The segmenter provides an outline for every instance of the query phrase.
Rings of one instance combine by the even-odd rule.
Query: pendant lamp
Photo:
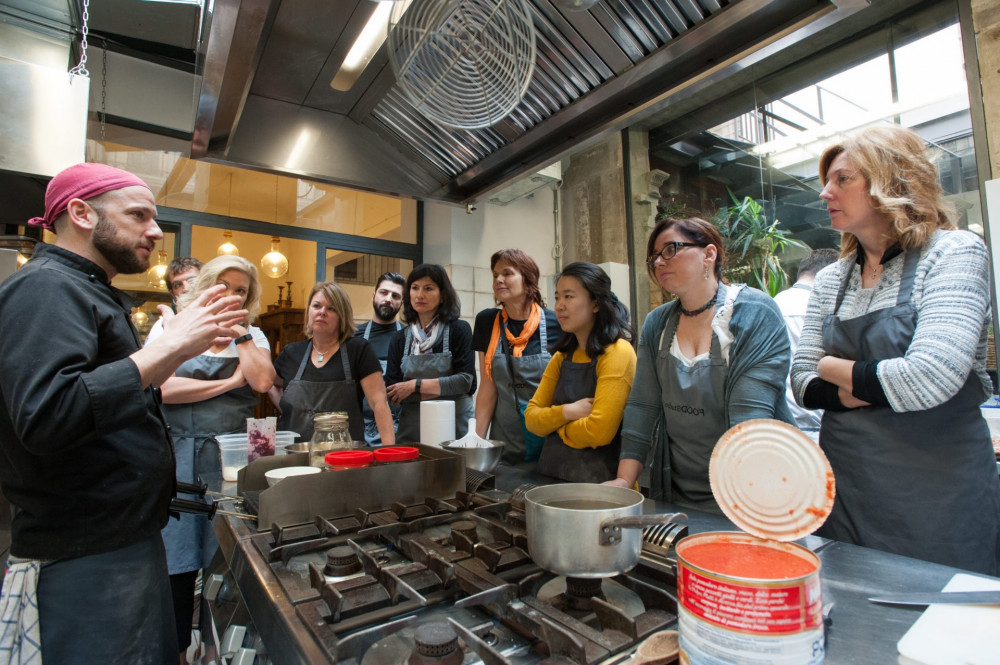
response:
[[[289,266],[288,260],[278,249],[279,237],[272,235],[271,242],[271,251],[264,255],[261,260],[260,264],[265,275],[272,278],[279,278],[287,273]]]
[[[232,234],[231,230],[224,230],[224,243],[220,245],[217,251],[218,256],[228,255],[235,256],[239,256],[239,249],[231,242]]]
[[[165,250],[162,249],[159,251],[157,264],[147,270],[147,280],[150,286],[159,289],[166,290],[167,254]]]

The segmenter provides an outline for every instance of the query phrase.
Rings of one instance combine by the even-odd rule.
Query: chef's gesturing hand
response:
[[[129,356],[138,368],[143,386],[162,384],[186,360],[203,353],[219,338],[231,339],[236,336],[233,327],[245,319],[248,314],[247,310],[239,308],[243,298],[239,296],[222,296],[226,288],[222,283],[209,288],[176,315],[166,304],[158,306],[163,322],[164,333],[151,342]]]

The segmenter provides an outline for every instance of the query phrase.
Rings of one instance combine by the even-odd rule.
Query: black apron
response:
[[[407,326],[404,342],[404,354],[401,360],[401,369],[404,379],[437,379],[452,374],[452,355],[450,351],[450,325],[444,324],[442,352],[417,355],[411,354],[413,338],[411,331]],[[411,443],[420,441],[420,394],[414,393],[403,402],[397,432],[397,443]],[[464,437],[468,431],[468,420],[474,417],[474,402],[470,395],[466,394],[455,397],[437,397],[436,400],[450,400],[455,402],[455,420],[456,440]]]
[[[377,428],[373,411],[365,397],[362,402],[362,411],[364,422],[364,439],[368,445],[381,445],[381,438]],[[399,406],[390,403],[389,405],[393,420],[394,430],[398,427],[398,423],[400,410]],[[369,320],[364,330],[363,337],[365,340],[369,340],[373,321]],[[383,378],[385,374],[387,365],[387,361],[383,359],[379,360],[381,366]],[[400,331],[403,327],[402,323],[396,322],[396,330]]]
[[[621,423],[609,444],[593,448],[574,448],[564,443],[557,431],[549,434],[545,441],[537,463],[537,471],[542,474],[570,482],[591,483],[601,483],[616,478],[621,444]],[[595,397],[597,384],[596,359],[586,363],[571,362],[571,354],[567,354],[562,361],[559,377],[553,395],[553,406],[571,403],[586,398]]]
[[[171,428],[176,458],[176,477],[178,481],[190,483],[206,482],[211,490],[220,490],[222,483],[222,470],[218,444],[214,437],[221,434],[246,432],[246,418],[252,418],[259,399],[247,384],[203,401],[183,404],[163,404],[162,409]],[[183,513],[179,520],[171,518],[161,532],[166,550],[169,572],[172,575],[207,567],[218,545],[211,523],[204,515]],[[232,376],[239,364],[239,358],[199,355],[183,363],[175,372],[176,377],[210,380],[226,379]]]
[[[491,371],[497,394],[496,404],[490,426],[490,439],[504,442],[503,460],[511,465],[525,461],[525,436],[520,413],[516,408],[516,404],[526,403],[537,389],[551,356],[547,349],[548,341],[545,310],[541,311],[538,330],[541,349],[539,354],[514,357],[507,342],[505,331],[501,325],[500,339],[493,357]],[[511,376],[511,366],[516,376]],[[522,400],[519,396],[527,396]]]
[[[312,343],[310,339],[294,378],[284,385],[279,405],[281,416],[279,422],[279,430],[298,432],[300,441],[310,441],[314,427],[313,418],[316,413],[335,411],[347,412],[351,437],[353,441],[364,441],[364,423],[362,413],[357,401],[357,387],[352,375],[345,341],[336,352],[341,358],[345,379],[341,381],[306,381],[301,378],[311,357]]]
[[[996,576],[1000,551],[1000,489],[989,432],[979,408],[982,390],[976,375],[972,371],[960,391],[944,404],[926,410],[898,413],[887,407],[871,406],[840,412],[824,412],[819,441],[830,462],[836,478],[836,500],[831,514],[817,535]],[[838,292],[834,313],[824,319],[824,350],[827,355],[854,360],[882,360],[905,356],[917,324],[917,311],[910,300],[920,251],[906,252],[896,305],[844,321],[837,316],[852,272],[848,270]]]

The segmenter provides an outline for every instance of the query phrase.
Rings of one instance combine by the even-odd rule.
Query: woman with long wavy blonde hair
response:
[[[924,141],[911,131],[895,127],[874,127],[827,149],[820,160],[821,198],[827,205],[833,229],[842,233],[842,258],[817,274],[799,345],[792,364],[791,379],[797,401],[807,408],[824,408],[819,440],[833,467],[837,485],[835,506],[819,535],[988,574],[1000,573],[1000,487],[989,432],[978,407],[993,391],[985,367],[987,329],[990,322],[990,268],[984,241],[968,231],[955,230],[952,210],[944,200],[935,166],[926,158]]]

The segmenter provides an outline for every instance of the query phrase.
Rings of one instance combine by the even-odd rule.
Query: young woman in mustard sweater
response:
[[[547,366],[541,381],[525,412],[526,427],[538,436],[547,436],[536,468],[542,474],[568,481],[600,483],[615,478],[621,445],[620,430],[624,407],[630,391],[636,367],[636,354],[630,343],[632,336],[627,310],[612,292],[610,278],[602,269],[592,263],[576,262],[565,267],[557,281],[554,310],[564,333],[553,347],[554,354]]]

